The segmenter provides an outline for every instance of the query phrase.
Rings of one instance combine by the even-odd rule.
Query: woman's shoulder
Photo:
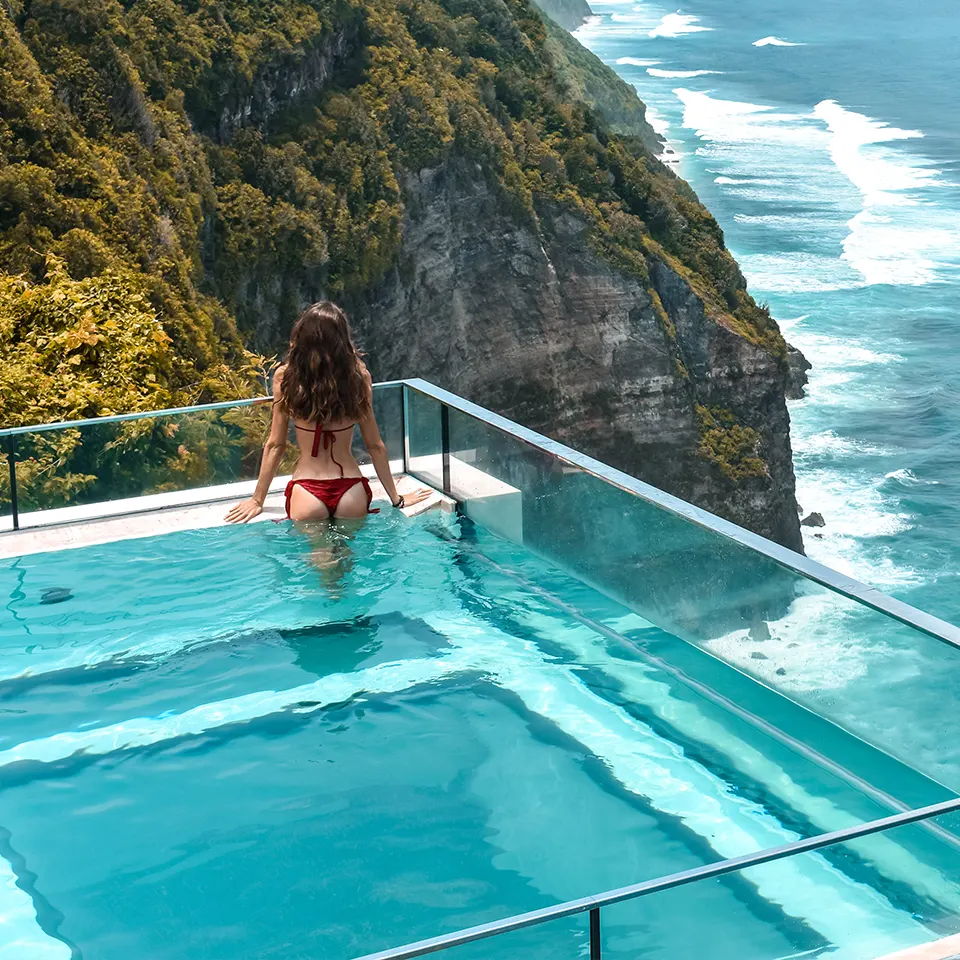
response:
[[[274,371],[272,378],[272,390],[275,400],[278,400],[280,397],[282,381],[287,368],[287,364],[283,364]]]

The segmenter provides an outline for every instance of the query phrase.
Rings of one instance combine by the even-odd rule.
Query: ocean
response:
[[[827,526],[803,531],[808,555],[946,619],[960,624],[960,353],[956,331],[960,318],[960,115],[954,99],[960,84],[960,23],[955,0],[935,0],[918,6],[898,0],[737,0],[699,0],[679,10],[655,2],[591,2],[596,15],[576,36],[639,91],[653,124],[668,141],[675,168],[716,216],[758,302],[767,302],[787,337],[814,364],[806,397],[789,405],[801,510],[822,513]]]

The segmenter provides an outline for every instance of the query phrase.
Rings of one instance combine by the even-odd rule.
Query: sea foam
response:
[[[886,480],[892,480],[907,486],[915,486],[938,485],[940,481],[920,478],[909,469],[903,468],[888,473],[884,476]]]
[[[660,112],[649,104],[647,104],[646,113],[646,117],[647,121],[656,133],[660,134],[662,137],[666,137],[670,125]]]
[[[739,177],[717,176],[714,180],[715,183],[720,185],[743,186],[779,186],[783,185],[783,181],[772,179],[749,177]]]
[[[960,232],[948,210],[934,202],[934,191],[947,185],[940,171],[927,160],[902,146],[923,136],[920,130],[902,129],[845,109],[835,101],[821,101],[809,113],[781,111],[769,105],[721,99],[700,91],[679,88],[674,91],[684,105],[683,126],[695,130],[701,143],[697,153],[707,159],[718,183],[734,187],[744,199],[777,206],[770,214],[785,218],[777,225],[792,248],[801,240],[804,249],[742,256],[742,263],[751,283],[770,293],[840,290],[875,284],[921,285],[942,279],[945,271],[960,266]],[[821,223],[782,210],[795,205],[798,197],[808,198]],[[779,175],[771,184],[771,168]],[[781,189],[763,189],[779,182]],[[750,216],[763,217],[764,213],[751,211]]]
[[[602,21],[602,17],[594,15],[586,18],[581,26],[572,32],[572,35],[582,41],[586,39],[592,31],[596,30],[600,25]]]
[[[905,205],[916,202],[904,193],[937,184],[940,171],[932,168],[925,160],[886,150],[868,152],[863,149],[870,145],[922,138],[924,134],[918,130],[901,129],[845,109],[835,101],[825,100],[817,104],[813,112],[816,117],[825,123],[831,135],[829,147],[830,154],[837,166],[860,191],[869,204],[881,203]]]
[[[794,454],[801,454],[805,457],[834,457],[842,455],[871,456],[885,456],[893,452],[888,448],[856,438],[840,436],[832,428],[806,437],[798,433],[793,441]]]
[[[822,130],[799,114],[778,111],[766,105],[720,99],[700,91],[678,88],[673,91],[683,104],[683,122],[685,127],[695,130],[701,140],[738,145],[775,142],[825,148],[828,139]]]
[[[655,66],[661,62],[658,60],[637,58],[628,56],[617,58],[616,64],[621,66],[625,65],[641,67]]]
[[[825,124],[830,136],[828,151],[837,168],[861,194],[864,208],[848,221],[849,234],[843,242],[843,257],[860,272],[867,284],[923,285],[937,280],[943,267],[956,264],[960,235],[951,216],[937,206],[930,197],[931,189],[944,186],[940,171],[924,157],[890,146],[900,142],[920,139],[925,135],[920,130],[899,128],[846,109],[835,101],[827,100],[816,104],[813,115]]]
[[[701,19],[692,15],[676,12],[664,16],[656,27],[649,32],[649,37],[654,38],[662,37],[667,38],[673,38],[688,34],[710,31],[712,28],[699,25]],[[612,18],[617,18],[618,14],[614,14]]]
[[[648,75],[658,78],[677,79],[689,79],[709,75],[717,75],[721,71],[707,70],[675,71],[659,69],[650,66],[647,70]]]
[[[769,36],[753,42],[752,46],[759,47],[771,46],[786,47],[791,47],[804,45],[805,44],[785,40],[774,36]]]
[[[889,378],[877,375],[877,369],[904,362],[902,354],[880,348],[870,340],[825,335],[810,329],[807,315],[782,320],[781,329],[813,364],[805,399],[791,402],[792,440],[796,470],[797,499],[805,511],[818,511],[827,521],[823,530],[805,529],[805,547],[809,556],[841,572],[884,589],[899,589],[917,585],[923,579],[915,569],[894,560],[896,549],[882,538],[895,537],[913,527],[914,519],[899,501],[897,486],[885,472],[889,459],[903,453],[894,445],[871,442],[847,431],[839,432],[825,424],[857,422],[859,411],[892,408]]]

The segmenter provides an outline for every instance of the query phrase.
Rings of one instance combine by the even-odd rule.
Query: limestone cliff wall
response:
[[[802,549],[794,491],[794,480],[785,397],[788,374],[785,362],[710,318],[689,283],[664,263],[655,263],[649,285],[614,268],[590,249],[586,225],[570,212],[539,209],[539,229],[517,218],[478,169],[455,163],[410,176],[405,183],[404,253],[386,279],[352,306],[356,329],[378,379],[420,375],[658,486],[795,549]],[[730,411],[741,424],[758,432],[756,454],[766,466],[760,475],[732,479],[717,462],[702,455],[703,425],[698,412],[705,408]]]

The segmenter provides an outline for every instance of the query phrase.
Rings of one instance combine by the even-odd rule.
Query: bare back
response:
[[[352,444],[356,423],[346,422],[308,425],[293,421],[300,454],[293,478],[328,479],[358,477],[362,475],[352,451]]]

